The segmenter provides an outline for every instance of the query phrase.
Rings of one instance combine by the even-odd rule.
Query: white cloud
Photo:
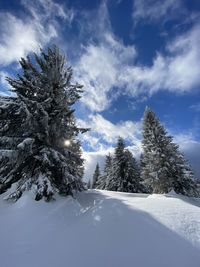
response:
[[[106,2],[103,2],[99,9],[91,12],[91,14],[85,14],[80,17],[75,16],[81,26],[81,31],[80,36],[88,39],[84,46],[81,46],[77,58],[73,63],[75,80],[84,85],[84,94],[81,101],[84,105],[92,111],[100,112],[109,108],[114,100],[122,95],[129,95],[137,100],[142,97],[149,96],[161,90],[166,90],[177,93],[189,92],[200,85],[199,67],[200,49],[199,45],[200,37],[200,25],[198,24],[189,31],[177,37],[172,41],[166,45],[166,54],[157,53],[154,59],[151,67],[137,64],[137,52],[134,45],[126,45],[114,35],[109,18]],[[31,51],[38,49],[40,45],[45,45],[58,36],[60,26],[56,19],[56,15],[70,24],[74,18],[75,14],[74,10],[66,10],[62,5],[58,4],[51,0],[41,0],[33,1],[23,0],[22,2],[29,14],[22,18],[17,17],[9,13],[0,13],[1,18],[0,27],[1,40],[0,41],[0,64],[6,65],[23,57]],[[171,1],[164,1],[163,6],[170,6]],[[81,37],[78,41],[82,43]]]
[[[1,35],[2,37],[0,43],[0,64],[7,65],[13,62],[18,60],[23,57],[29,52],[39,48],[39,45],[41,45],[41,38],[39,33],[38,35],[37,28],[34,24],[30,23],[25,23],[20,19],[12,15],[7,13],[8,14],[1,14],[1,21],[0,25],[1,29]],[[55,32],[50,35],[55,35]]]
[[[190,108],[197,112],[200,112],[200,103],[196,103],[198,104],[194,104],[190,106]]]
[[[184,9],[182,4],[180,0],[175,0],[177,1],[171,0],[161,0],[163,1],[157,0],[134,0],[133,3],[133,18],[136,23],[139,20],[143,20],[143,22],[151,21],[152,22],[157,21],[163,18],[166,20],[176,16],[177,18],[177,14],[183,13]]]
[[[122,71],[123,66],[134,60],[136,56],[136,51],[134,45],[124,45],[123,41],[118,39],[113,33],[105,0],[104,0],[98,9],[84,15],[80,24],[83,25],[81,29],[81,36],[87,37],[87,42],[81,49],[80,57],[77,60],[75,64],[74,71],[75,79],[84,85],[84,94],[81,100],[90,110],[99,112],[108,108],[114,99],[118,98],[120,92],[118,89],[120,82],[118,78],[120,70]]]
[[[70,21],[73,20],[74,14],[73,10],[65,10],[64,6],[55,2],[52,0],[41,0],[31,1],[31,2],[28,0],[21,0],[21,2],[29,11],[36,20],[41,20],[42,19],[46,20],[48,18],[53,18],[56,16],[60,17],[61,18],[66,19]],[[39,13],[38,15],[38,11],[40,11]]]
[[[91,43],[83,50],[85,51],[76,65],[75,69],[75,73],[78,80],[84,85],[85,93],[82,100],[91,110],[97,111],[101,111],[108,108],[113,99],[117,97],[119,93],[117,89],[120,85],[119,74],[121,72],[124,65],[128,64],[129,61],[135,59],[136,53],[134,46],[126,46],[120,41],[115,38],[111,32],[105,32],[101,37],[100,43],[97,45]]]
[[[88,38],[88,42],[81,51],[80,56],[75,64],[75,70],[76,80],[80,81],[84,86],[85,92],[81,102],[92,111],[100,112],[109,108],[114,100],[122,95],[129,95],[137,100],[140,97],[150,96],[155,93],[161,90],[165,90],[181,94],[192,91],[200,85],[199,67],[200,49],[199,43],[200,41],[200,24],[196,23],[196,25],[185,33],[178,36],[166,44],[165,53],[157,53],[153,61],[152,66],[146,66],[137,63],[137,52],[134,44],[130,46],[126,45],[114,35],[110,22],[106,4],[104,3],[94,17],[89,17],[90,23],[90,31],[92,38]],[[164,1],[162,14],[172,6],[172,1]]]
[[[151,67],[131,66],[126,66],[123,73],[121,75],[121,80],[127,83],[127,87],[131,95],[136,96],[139,94],[144,93],[152,94],[160,90],[166,90],[178,93],[189,92],[195,88],[195,87],[200,86],[199,65],[200,53],[200,49],[199,45],[200,39],[200,25],[196,25],[192,30],[176,38],[170,43],[167,45],[167,49],[168,55],[157,54],[156,58],[155,58]]]
[[[108,142],[116,142],[117,137],[120,136],[125,139],[125,138],[130,141],[131,140],[137,141],[137,139],[138,138],[134,137],[140,133],[140,126],[141,126],[140,122],[136,123],[135,123],[131,121],[123,121],[116,124],[114,124],[111,122],[107,120],[102,116],[98,114],[90,116],[91,121],[91,125],[94,130],[95,131],[102,135],[104,140]]]
[[[1,37],[0,44],[0,64],[5,66],[13,62],[18,61],[21,57],[25,57],[28,53],[39,49],[41,47],[49,42],[53,38],[57,37],[58,31],[57,23],[55,18],[59,17],[63,19],[68,19],[69,23],[73,18],[73,12],[66,12],[63,7],[59,4],[54,3],[52,0],[43,0],[31,1],[23,0],[22,3],[26,10],[26,14],[22,18],[10,13],[0,12],[0,33]]]
[[[85,121],[79,120],[79,125],[82,127],[90,127],[92,130],[87,133],[83,136],[83,140],[88,142],[91,148],[96,151],[104,150],[109,147],[116,143],[118,137],[120,136],[124,139],[130,143],[131,142],[133,146],[137,147],[138,150],[140,150],[140,142],[141,122],[123,121],[116,124],[112,123],[111,121],[107,120],[102,116],[99,114],[95,114],[97,115],[90,115],[88,119],[88,121]]]
[[[11,87],[7,81],[6,82],[5,78],[10,75],[8,73],[4,71],[0,71],[0,83],[1,87],[0,94],[5,96],[9,96],[14,93],[11,92]]]
[[[199,48],[200,38],[200,24],[197,24],[192,30],[181,36],[176,38],[170,45],[169,43],[168,49],[171,53],[169,60],[169,76],[170,78],[168,83],[166,83],[166,87],[171,88],[171,89],[176,88],[180,90],[187,91],[196,86],[200,85],[199,72],[200,46]]]

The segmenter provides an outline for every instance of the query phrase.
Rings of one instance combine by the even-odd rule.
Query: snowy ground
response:
[[[36,202],[32,199],[30,193],[25,194],[16,204],[7,203],[0,198],[0,267],[7,267],[127,267],[200,267],[200,200],[191,199],[171,195],[165,196],[157,195],[131,194],[91,190],[77,194],[76,199],[59,197],[56,201],[50,203]]]

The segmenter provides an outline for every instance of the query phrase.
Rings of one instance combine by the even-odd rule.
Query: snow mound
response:
[[[171,197],[177,197],[181,196],[179,195],[173,190],[172,189],[169,193],[163,194],[157,194],[155,193],[148,196],[148,198],[156,198]]]
[[[169,193],[165,194],[166,197],[177,197],[179,195],[172,189]]]
[[[41,201],[35,202],[30,193],[26,193],[14,204],[9,203],[0,198],[0,237],[1,267],[53,267],[57,266],[62,267],[68,266],[73,267],[125,267],[130,266],[147,267],[200,267],[200,199],[192,204],[185,198],[161,197],[148,197],[144,194],[130,194],[93,190],[77,194],[75,198],[70,197],[66,198],[57,196],[57,200],[49,203]]]
[[[154,199],[161,198],[165,197],[165,195],[163,194],[157,194],[155,193],[150,195],[149,194],[148,198],[152,199],[156,198]]]

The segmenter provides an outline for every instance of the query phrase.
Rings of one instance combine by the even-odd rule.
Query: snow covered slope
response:
[[[127,267],[200,267],[200,200],[190,199],[171,194],[166,196],[158,195],[131,194],[91,190],[77,194],[76,199],[58,197],[56,201],[48,203],[42,201],[36,202],[32,199],[30,193],[25,194],[19,201],[13,204],[0,200],[0,267],[7,267]]]

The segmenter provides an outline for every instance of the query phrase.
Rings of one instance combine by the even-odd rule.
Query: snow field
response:
[[[57,196],[56,201],[48,203],[42,201],[36,202],[30,192],[25,193],[14,205],[3,200],[3,195],[0,199],[0,254],[2,267],[83,267],[122,267],[126,266],[147,267],[200,267],[200,200],[179,196],[174,194],[164,195],[147,195],[95,190],[90,190],[77,194],[74,198],[70,197],[66,198]]]

